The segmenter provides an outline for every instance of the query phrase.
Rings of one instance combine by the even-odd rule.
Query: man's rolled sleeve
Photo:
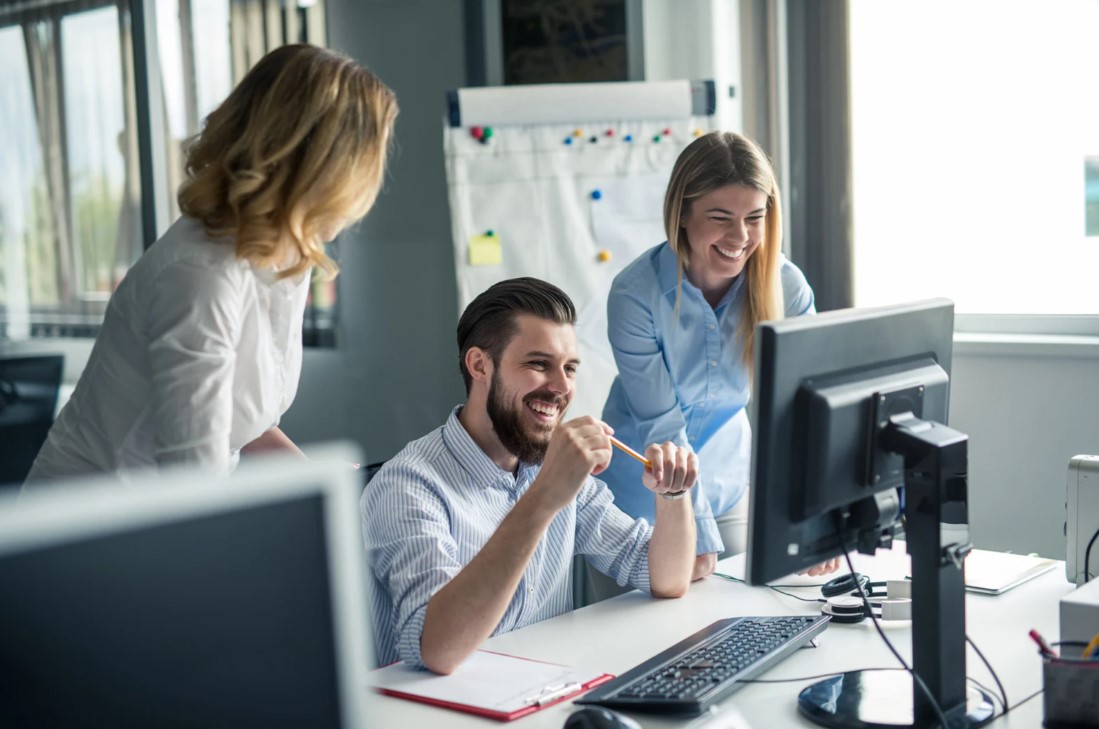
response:
[[[364,543],[375,588],[375,629],[380,660],[386,661],[398,659],[422,668],[421,640],[428,601],[461,570],[445,504],[428,479],[411,466],[391,463],[376,475],[367,486],[360,501]],[[378,614],[390,616],[388,620],[378,620]]]
[[[576,537],[576,551],[585,555],[592,566],[612,578],[621,586],[628,584],[647,593],[651,593],[648,552],[653,530],[645,518],[634,519],[618,509],[613,500],[613,495],[604,483],[590,477],[577,496]]]

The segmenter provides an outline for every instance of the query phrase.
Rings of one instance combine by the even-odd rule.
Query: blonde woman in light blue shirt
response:
[[[813,292],[801,271],[782,255],[780,196],[774,172],[765,154],[752,140],[734,133],[716,131],[696,139],[676,161],[665,197],[664,218],[668,240],[644,253],[615,277],[608,300],[608,333],[618,370],[602,415],[620,440],[639,446],[668,442],[691,449],[699,457],[700,477],[693,494],[698,542],[694,579],[712,574],[718,557],[746,550],[748,480],[750,475],[751,429],[745,410],[750,396],[755,327],[760,321],[815,313]],[[617,505],[631,516],[652,518],[652,503],[637,487],[642,465],[631,459],[615,459],[601,476],[612,490]],[[838,561],[812,568],[811,575],[834,571]]]

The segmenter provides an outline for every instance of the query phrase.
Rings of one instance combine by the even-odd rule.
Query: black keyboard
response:
[[[741,681],[758,675],[807,643],[825,628],[830,618],[826,616],[752,616],[719,620],[576,700],[579,704],[595,704],[617,709],[666,714],[698,715],[742,686]]]

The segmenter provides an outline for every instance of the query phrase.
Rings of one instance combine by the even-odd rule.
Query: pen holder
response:
[[[1050,729],[1074,727],[1099,727],[1099,660],[1075,659],[1051,657],[1043,659],[1044,707],[1044,726]]]

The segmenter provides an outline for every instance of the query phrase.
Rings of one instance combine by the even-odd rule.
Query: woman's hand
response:
[[[841,564],[841,557],[835,557],[803,571],[799,571],[798,574],[806,574],[810,576],[815,576],[833,573],[837,571]]]

